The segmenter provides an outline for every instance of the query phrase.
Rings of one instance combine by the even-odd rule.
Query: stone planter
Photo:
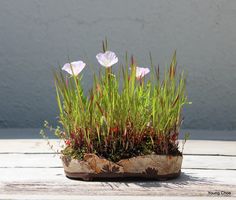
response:
[[[120,161],[115,163],[99,157],[94,154],[85,154],[83,160],[70,159],[70,157],[62,155],[61,157],[65,173],[68,178],[87,180],[110,179],[118,179],[135,178],[142,179],[165,180],[175,178],[179,176],[181,172],[182,156],[160,155],[149,155],[133,157],[134,158],[120,160]]]

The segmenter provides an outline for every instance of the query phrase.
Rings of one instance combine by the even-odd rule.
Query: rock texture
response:
[[[62,159],[65,172],[68,177],[72,178],[76,178],[86,180],[91,180],[95,178],[120,178],[122,177],[135,178],[142,177],[140,178],[162,179],[166,179],[173,178],[179,176],[181,170],[182,160],[182,156],[151,155],[139,156],[128,159],[123,159],[116,163],[106,160],[108,159],[101,158],[94,154],[85,154],[83,160],[78,160],[62,155]]]
[[[175,156],[155,155],[144,155],[146,156],[142,156],[134,157],[130,159],[125,159],[118,162],[117,164],[123,167],[124,171],[124,172],[131,173],[148,173],[148,171],[156,171],[156,175],[166,175],[174,173],[178,173],[181,168],[182,161],[182,157],[180,156]]]

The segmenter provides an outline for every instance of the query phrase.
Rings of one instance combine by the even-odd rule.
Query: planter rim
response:
[[[135,156],[128,158],[122,159],[118,161],[117,161],[113,163],[117,163],[122,160],[126,160],[139,157],[153,156],[166,157],[183,157],[183,154],[182,153],[179,155],[163,154],[151,154],[141,155]],[[60,155],[62,157],[68,157],[74,160],[77,160],[82,161],[83,159],[72,158],[72,156],[66,155],[61,152]],[[103,157],[97,155],[99,158],[108,160],[107,158]],[[91,153],[86,153],[83,155],[89,154]],[[92,152],[91,154],[93,154]],[[96,155],[95,153],[94,155]],[[112,160],[111,162],[113,162]]]

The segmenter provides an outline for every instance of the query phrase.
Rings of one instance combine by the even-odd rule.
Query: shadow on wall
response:
[[[182,129],[180,135],[180,139],[184,139],[184,134],[186,133],[190,133],[190,140],[212,140],[231,141],[236,141],[236,131],[221,131],[201,130],[196,130]],[[0,139],[42,139],[41,135],[38,133],[40,133],[40,129],[33,129],[29,128],[23,129],[17,129],[12,128],[8,129],[0,129]],[[47,130],[48,137],[51,139],[57,139],[53,134],[48,131]]]
[[[54,94],[52,75],[50,69],[51,65],[56,68],[59,62],[62,66],[67,60],[67,55],[74,61],[88,56],[88,60],[98,68],[95,56],[101,49],[100,43],[104,36],[108,37],[113,51],[120,52],[119,58],[127,51],[135,55],[140,66],[149,66],[148,54],[150,50],[154,58],[154,62],[164,68],[176,47],[178,64],[188,73],[188,88],[189,99],[194,103],[186,109],[184,127],[194,129],[226,129],[231,130],[236,129],[236,91],[233,87],[236,83],[236,68],[235,64],[236,34],[235,17],[236,1],[222,1],[210,0],[198,1],[180,0],[176,1],[160,0],[131,0],[121,0],[117,1],[103,0],[98,1],[66,0],[35,1],[25,0],[16,1],[6,0],[0,2],[0,113],[0,128],[10,128],[41,127],[45,119],[51,122],[56,121],[57,111]],[[84,80],[86,87],[91,83],[91,76],[86,72]]]

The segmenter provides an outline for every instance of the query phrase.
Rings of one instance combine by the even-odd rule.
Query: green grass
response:
[[[150,153],[163,154],[180,155],[178,148],[178,137],[182,120],[181,112],[184,105],[189,103],[185,92],[186,82],[184,72],[177,73],[176,66],[176,51],[172,58],[170,66],[166,68],[163,77],[160,77],[159,66],[155,68],[150,54],[150,78],[145,77],[140,80],[136,79],[136,67],[133,56],[130,62],[126,53],[123,65],[115,66],[119,69],[117,74],[112,74],[112,67],[106,69],[104,73],[94,74],[93,85],[87,96],[83,92],[81,75],[69,77],[65,76],[62,71],[54,72],[54,76],[56,92],[57,102],[59,110],[59,122],[62,128],[58,127],[55,131],[56,136],[68,143],[62,153],[77,158],[82,158],[84,153],[93,153],[113,161],[117,161],[121,159],[139,155],[152,154]],[[104,52],[107,48],[106,41],[103,45]],[[46,122],[45,126],[50,127]]]

